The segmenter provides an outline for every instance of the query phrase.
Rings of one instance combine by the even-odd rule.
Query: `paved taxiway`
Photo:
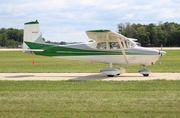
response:
[[[0,80],[57,80],[55,81],[60,80],[103,80],[110,81],[108,80],[121,81],[138,80],[151,80],[158,79],[175,80],[180,80],[180,73],[152,73],[147,77],[145,77],[138,73],[125,73],[119,76],[111,77],[107,77],[107,76],[100,73],[0,73]]]

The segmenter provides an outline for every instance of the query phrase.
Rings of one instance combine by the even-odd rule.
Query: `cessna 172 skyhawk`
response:
[[[24,36],[23,49],[25,53],[33,54],[38,55],[55,57],[64,58],[69,58],[73,59],[89,61],[94,62],[108,63],[111,67],[100,70],[100,72],[107,75],[108,77],[112,77],[116,75],[119,75],[125,72],[125,69],[121,68],[113,68],[113,64],[132,65],[142,65],[143,69],[139,70],[139,73],[144,74],[142,75],[147,76],[152,72],[145,67],[148,65],[152,65],[157,61],[159,57],[161,58],[166,52],[154,49],[142,47],[137,46],[136,42],[133,42],[137,39],[128,38],[122,35],[117,33],[110,30],[92,30],[86,31],[86,33],[89,38],[94,40],[94,42],[90,42],[82,44],[62,45],[56,45],[45,43],[42,39],[42,34],[40,30],[39,23],[37,20],[36,21],[28,22],[24,24]]]

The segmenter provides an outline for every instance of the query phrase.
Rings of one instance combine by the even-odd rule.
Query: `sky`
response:
[[[119,0],[2,0],[0,4],[0,28],[12,28],[23,29],[26,22],[38,20],[40,25],[41,32],[46,41],[61,42],[59,41],[72,42],[86,42],[90,40],[86,35],[85,32],[87,30],[108,29],[116,32],[118,30],[117,27],[118,24],[127,22],[134,23],[146,24],[153,23],[158,24],[159,21],[166,22],[173,22],[180,23],[180,0]]]

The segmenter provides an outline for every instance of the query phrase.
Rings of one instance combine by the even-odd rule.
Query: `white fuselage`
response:
[[[143,51],[143,54],[137,55],[138,54],[134,55],[126,55],[128,60],[128,64],[125,60],[123,55],[92,55],[84,56],[86,55],[80,56],[57,56],[55,57],[62,58],[73,59],[77,60],[81,60],[93,62],[108,63],[118,64],[125,65],[149,65],[156,64],[154,63],[158,60],[159,56],[159,51],[155,49],[140,47],[137,46],[137,47],[128,50],[128,49],[125,51],[129,51],[129,52],[133,50],[133,52],[138,51],[139,53],[139,49],[142,53]],[[148,53],[151,52],[151,54]],[[153,55],[152,53],[153,51]]]

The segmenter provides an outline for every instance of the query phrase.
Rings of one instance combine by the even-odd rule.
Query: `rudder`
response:
[[[26,44],[25,42],[27,42],[25,41],[29,42],[44,43],[42,44],[46,43],[42,40],[42,34],[40,30],[39,23],[37,20],[35,21],[24,23],[24,34],[23,41],[24,39],[23,44],[23,49],[29,49],[29,48]]]

